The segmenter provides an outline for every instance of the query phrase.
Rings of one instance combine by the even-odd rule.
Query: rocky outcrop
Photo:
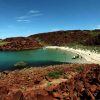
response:
[[[18,38],[8,38],[2,41],[7,42],[9,42],[7,44],[0,46],[0,50],[4,51],[9,50],[9,51],[16,50],[28,50],[32,49],[41,48],[42,46],[39,42],[34,39],[21,37],[16,37]]]
[[[64,64],[65,65],[59,65],[53,66],[46,68],[33,68],[18,70],[10,72],[7,72],[9,73],[5,75],[7,76],[2,78],[0,80],[0,100],[79,100],[99,100],[100,98],[100,66],[92,64],[93,65],[85,65],[75,64],[77,65],[72,64],[68,65]],[[58,84],[44,85],[47,81],[49,81],[44,78],[46,77],[48,72],[57,71],[57,70],[63,72],[62,76],[59,78],[65,78],[66,80],[67,81],[63,81]],[[80,65],[84,69],[79,71]],[[39,83],[33,83],[37,80],[39,79]],[[52,79],[48,82],[53,82]],[[5,73],[1,73],[4,74],[6,74]],[[38,88],[35,87],[39,86],[38,87]],[[73,74],[76,73],[78,74]],[[65,76],[66,74],[66,78]],[[42,84],[42,88],[41,86]],[[69,66],[71,67],[68,67]]]

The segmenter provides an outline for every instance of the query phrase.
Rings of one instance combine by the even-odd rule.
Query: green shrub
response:
[[[0,46],[6,45],[7,43],[11,43],[9,42],[5,42],[1,40],[0,41]]]
[[[78,66],[80,67],[75,68],[75,71],[79,73],[83,71],[83,67],[82,66]]]
[[[47,86],[51,86],[52,84],[53,83],[49,82],[48,81]]]
[[[52,78],[57,78],[55,79],[59,78],[62,74],[62,72],[58,71],[55,71],[48,73],[48,76]]]
[[[21,69],[26,67],[28,65],[26,63],[22,61],[23,62],[16,62],[18,63],[14,64],[14,67],[18,68],[16,69]]]

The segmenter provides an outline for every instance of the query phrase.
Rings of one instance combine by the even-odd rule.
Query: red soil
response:
[[[18,72],[18,70],[10,72],[3,72],[1,73],[0,82],[0,100],[99,100],[100,98],[100,66],[98,65],[88,65],[72,64],[68,65],[64,64],[65,65],[58,65],[45,68],[32,68],[20,70]],[[62,71],[63,73],[59,79],[55,79],[48,77],[47,76],[48,73],[53,71]],[[47,82],[50,82],[51,80],[52,84],[48,86],[49,85],[43,85]],[[76,69],[81,67],[80,66],[84,69],[82,70],[78,70]],[[54,81],[55,82],[54,80],[58,81],[58,84],[57,81],[55,85]],[[65,80],[66,81],[61,81],[61,79]]]
[[[18,37],[14,38],[8,38],[2,41],[4,41],[8,42],[8,43],[2,46],[0,46],[0,50],[4,50],[2,51],[7,50],[25,50],[32,49],[41,48],[42,46],[39,42],[34,39],[22,37]]]

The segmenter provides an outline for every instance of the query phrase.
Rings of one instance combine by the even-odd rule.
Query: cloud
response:
[[[38,13],[31,16],[34,16],[32,17],[38,16],[42,16],[44,14],[40,13]]]
[[[41,11],[35,10],[30,10],[29,13],[34,14],[39,13]]]
[[[25,19],[29,17],[27,16],[21,16],[17,17],[17,19]]]
[[[18,22],[28,22],[26,23],[30,22],[30,20],[20,19],[16,20]]]
[[[41,16],[43,15],[40,11],[36,10],[30,10],[24,15],[20,16],[16,18],[17,20],[15,21],[20,22],[30,22],[31,20],[31,18]]]

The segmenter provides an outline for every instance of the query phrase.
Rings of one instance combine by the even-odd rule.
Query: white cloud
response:
[[[30,20],[21,19],[19,19],[15,21],[19,22],[30,22]]]
[[[34,14],[39,13],[41,11],[35,10],[30,10],[29,13]]]
[[[17,19],[24,19],[28,17],[29,16],[19,16],[21,17],[17,17]]]
[[[30,22],[30,18],[41,16],[44,14],[40,13],[40,11],[36,10],[30,10],[29,12],[24,15],[20,16],[16,18],[17,20],[15,21],[20,22]]]
[[[34,17],[37,16],[42,16],[44,14],[40,13],[38,13],[36,14],[31,15]]]

